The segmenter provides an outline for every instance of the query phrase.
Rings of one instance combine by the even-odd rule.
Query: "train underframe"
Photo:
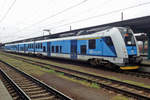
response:
[[[132,70],[139,69],[139,64],[141,63],[142,59],[139,55],[139,57],[135,56],[129,56],[129,58],[124,59],[124,61],[125,63],[120,66],[111,62],[110,61],[98,58],[93,58],[88,60],[88,64],[89,63],[93,66],[99,66],[97,67],[101,66],[109,69],[115,69],[128,70]],[[27,54],[31,56],[32,54],[32,56],[35,55],[34,53],[26,53],[14,52],[10,52],[12,53]],[[35,54],[37,55],[35,56],[44,57],[44,55],[37,53],[39,54]],[[11,51],[6,51],[9,52]]]
[[[124,59],[124,64],[123,64],[120,66],[116,64],[112,63],[109,61],[103,59],[95,58],[88,60],[89,63],[93,66],[105,66],[106,68],[113,69],[129,70],[131,70],[139,69],[139,64],[141,63],[142,59],[139,55],[139,57],[135,56],[129,56],[129,58]]]

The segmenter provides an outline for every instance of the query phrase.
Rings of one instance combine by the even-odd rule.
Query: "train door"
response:
[[[77,59],[77,40],[71,40],[71,59]]]
[[[26,46],[25,48],[26,45],[24,43],[24,45],[23,49],[25,54],[26,49],[25,51]]]
[[[99,49],[101,53],[100,52],[100,56],[103,56],[104,54],[104,48],[103,50],[104,44],[104,39],[102,38],[101,37],[100,41],[99,45],[100,43],[99,48]]]
[[[33,51],[35,55],[35,51],[36,47],[35,49],[36,44],[35,46],[35,40],[33,46]]]
[[[28,49],[27,48],[28,44],[24,44],[24,53],[27,53]]]
[[[47,56],[51,56],[50,47],[50,42],[47,42]]]
[[[19,43],[18,46],[17,52],[19,52]]]

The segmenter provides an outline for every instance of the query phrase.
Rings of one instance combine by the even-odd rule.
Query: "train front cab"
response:
[[[124,59],[125,66],[119,68],[125,70],[129,70],[132,69],[130,70],[137,69],[140,67],[136,64],[139,64],[141,61],[142,60],[139,56],[139,52],[136,42],[136,40],[131,29],[129,28],[119,28],[119,32],[120,31],[123,38],[125,42],[127,52],[128,58],[126,59]]]

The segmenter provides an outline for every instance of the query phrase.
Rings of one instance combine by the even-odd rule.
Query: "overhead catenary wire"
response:
[[[39,21],[28,26],[23,28],[18,31],[13,34],[15,34],[23,30],[31,27],[38,24],[39,23],[40,23],[46,20],[54,17],[65,12],[70,10],[88,1],[89,0],[84,0],[76,4],[65,9],[60,11],[55,14],[49,16]],[[11,36],[4,36],[7,37],[13,37]],[[16,1],[17,0],[15,0],[15,1]]]
[[[85,21],[91,19],[98,17],[100,17],[112,14],[118,12],[130,9],[135,8],[141,6],[147,5],[150,4],[150,2],[145,2],[147,3],[143,3],[135,5],[128,7],[120,9],[119,9],[112,11],[101,14],[89,17],[77,20],[78,21],[73,21],[62,25],[51,27],[51,29],[54,29],[60,27],[65,26],[76,23]],[[43,21],[42,20],[38,22],[31,25],[24,28],[19,31],[20,33],[20,31],[32,26],[33,25],[33,26],[37,24],[42,22],[48,19],[48,17],[44,19],[43,20]],[[81,3],[85,2],[84,0],[83,2],[79,2]],[[74,8],[73,5],[72,7]],[[55,17],[54,14],[53,16]],[[50,15],[49,17],[51,18]],[[17,31],[16,33],[18,33]],[[75,6],[75,5],[74,4],[74,6]],[[70,8],[70,7],[69,6],[69,8]],[[64,10],[63,9],[63,11],[64,11]],[[57,14],[56,13],[56,15],[57,15]]]
[[[45,25],[45,26],[54,25],[55,24],[56,25],[58,23],[59,24],[65,21],[66,20],[68,20],[68,18],[64,19],[59,21],[58,22]],[[88,9],[84,11],[80,12],[80,13],[84,14],[82,13],[88,13],[94,9],[88,8],[90,9]],[[113,1],[111,0],[106,0],[108,1],[102,2],[102,4],[100,5],[103,5],[107,3],[108,4],[107,2],[109,1],[110,4],[110,1]],[[80,15],[73,15],[75,16],[70,16],[72,17],[76,17]],[[102,7],[104,6],[102,6],[100,6]],[[95,7],[94,6],[94,8],[95,8]]]
[[[67,18],[62,20],[49,24],[45,25],[46,26],[57,24],[59,24],[65,21],[66,19],[67,21]],[[106,2],[110,1],[109,2],[113,0],[109,0],[102,2],[102,4],[100,5],[104,5]],[[86,13],[90,12],[88,11],[92,9],[88,9],[85,11],[80,13],[82,13],[82,14],[86,12]],[[85,2],[85,1],[81,2],[79,4],[81,4]],[[34,25],[33,23],[31,27],[34,26],[35,22]],[[77,16],[76,14],[75,16],[71,16],[73,17]],[[26,28],[30,27],[28,26],[26,27],[24,27]],[[74,5],[75,8],[77,6],[75,5]],[[73,7],[68,7],[70,8],[74,7],[72,6]],[[77,5],[80,6],[78,4]],[[40,23],[39,21],[38,23]],[[101,7],[102,7],[103,6],[101,6]],[[41,21],[42,23],[42,20]],[[44,21],[45,21],[45,20],[44,19]],[[22,29],[21,28],[21,30],[22,30]],[[24,29],[24,28],[23,28],[23,29]]]
[[[0,20],[0,23],[2,23],[5,19],[10,11],[12,9],[16,2],[16,0],[13,1],[13,2],[8,9],[4,15]]]
[[[42,22],[54,17],[63,13],[76,7],[88,1],[89,0],[82,0],[84,1],[80,2],[79,3],[65,9],[56,13],[57,14],[51,15],[39,21],[28,26],[21,29],[19,32],[25,29],[29,28]],[[16,33],[18,33],[17,31]]]
[[[146,2],[146,3],[139,4],[125,8],[120,9],[108,12],[101,14],[89,17],[81,19],[76,21],[72,21],[72,22],[61,25],[60,26],[52,27],[52,29],[64,26],[76,23],[86,21],[90,19],[97,18],[95,17],[100,17],[108,15],[122,11],[134,8],[146,5],[149,5],[150,3],[150,2]]]
[[[76,23],[88,20],[94,18],[103,16],[108,15],[113,13],[118,12],[125,10],[131,9],[137,7],[146,5],[150,4],[150,2],[146,2],[146,3],[139,4],[128,7],[116,10],[108,12],[101,14],[89,17],[82,19],[70,22],[62,25],[51,27],[52,29],[56,29],[55,28],[67,25],[71,26],[69,25],[75,23]],[[44,18],[43,20],[45,21]],[[63,9],[63,11],[64,11],[64,10]],[[49,17],[50,17],[50,16],[49,15]],[[63,19],[63,21],[64,21],[64,20]],[[35,23],[34,22],[34,24],[35,24]]]
[[[23,30],[34,26],[37,25],[37,24],[42,22],[46,20],[54,17],[62,13],[72,9],[88,1],[89,0],[83,0],[83,1],[79,3],[65,9],[55,14],[45,18],[35,23],[33,23],[33,24],[23,28],[17,32],[15,34]],[[55,23],[52,24],[55,24],[59,23],[59,24],[65,21],[65,19],[62,20]],[[113,0],[108,0],[103,2],[102,2],[101,6],[102,5],[109,1],[109,2]],[[85,11],[87,11],[91,10],[89,9],[87,10]],[[48,25],[50,25],[49,23]]]
[[[67,8],[53,15],[47,17],[39,21],[28,26],[23,28],[17,32],[15,33],[17,33],[23,30],[34,26],[42,22],[54,17],[60,14],[72,9],[88,1],[89,0],[85,0],[77,4]],[[106,0],[108,1],[104,1],[101,5],[103,5],[109,1],[109,2],[113,0]],[[84,12],[88,12],[92,9],[86,9],[88,10],[84,11]],[[61,21],[63,20],[59,21],[59,22],[63,22]],[[65,21],[64,19],[63,21]],[[50,25],[49,23],[48,25]],[[73,15],[73,17],[74,17],[74,16]],[[58,22],[57,21],[57,23],[58,23]]]
[[[25,27],[17,32],[15,34],[21,31],[22,30],[23,30],[29,27],[29,28],[36,25],[37,24],[42,22],[52,17],[54,17],[62,13],[72,9],[88,1],[89,0],[83,0],[83,1],[79,3],[65,9],[55,14],[45,18],[33,24],[26,27]],[[64,20],[60,20],[62,21],[58,21],[55,23],[52,24],[57,24],[57,23],[61,24],[59,23],[66,21]],[[101,6],[102,5],[109,1],[109,2],[113,0],[108,0],[103,2],[102,2]],[[86,11],[90,11],[88,10],[90,9],[86,10]],[[48,25],[50,25],[49,23]],[[7,36],[6,35],[6,37],[7,37]],[[20,37],[20,36],[19,35],[19,37]],[[21,35],[21,37],[22,37],[22,36]],[[23,35],[23,37],[24,37],[24,36]]]
[[[0,3],[0,9],[4,9],[4,7],[7,3],[6,0],[1,0]],[[2,15],[1,13],[0,15]]]

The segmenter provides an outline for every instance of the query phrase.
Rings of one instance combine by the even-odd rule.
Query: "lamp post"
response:
[[[123,12],[121,12],[121,21],[125,20],[124,19],[123,16],[124,18]]]
[[[47,29],[44,29],[43,32],[43,37],[44,35],[44,31],[48,32],[50,36],[51,34],[51,30]]]
[[[70,25],[70,30],[71,32],[72,28]]]

